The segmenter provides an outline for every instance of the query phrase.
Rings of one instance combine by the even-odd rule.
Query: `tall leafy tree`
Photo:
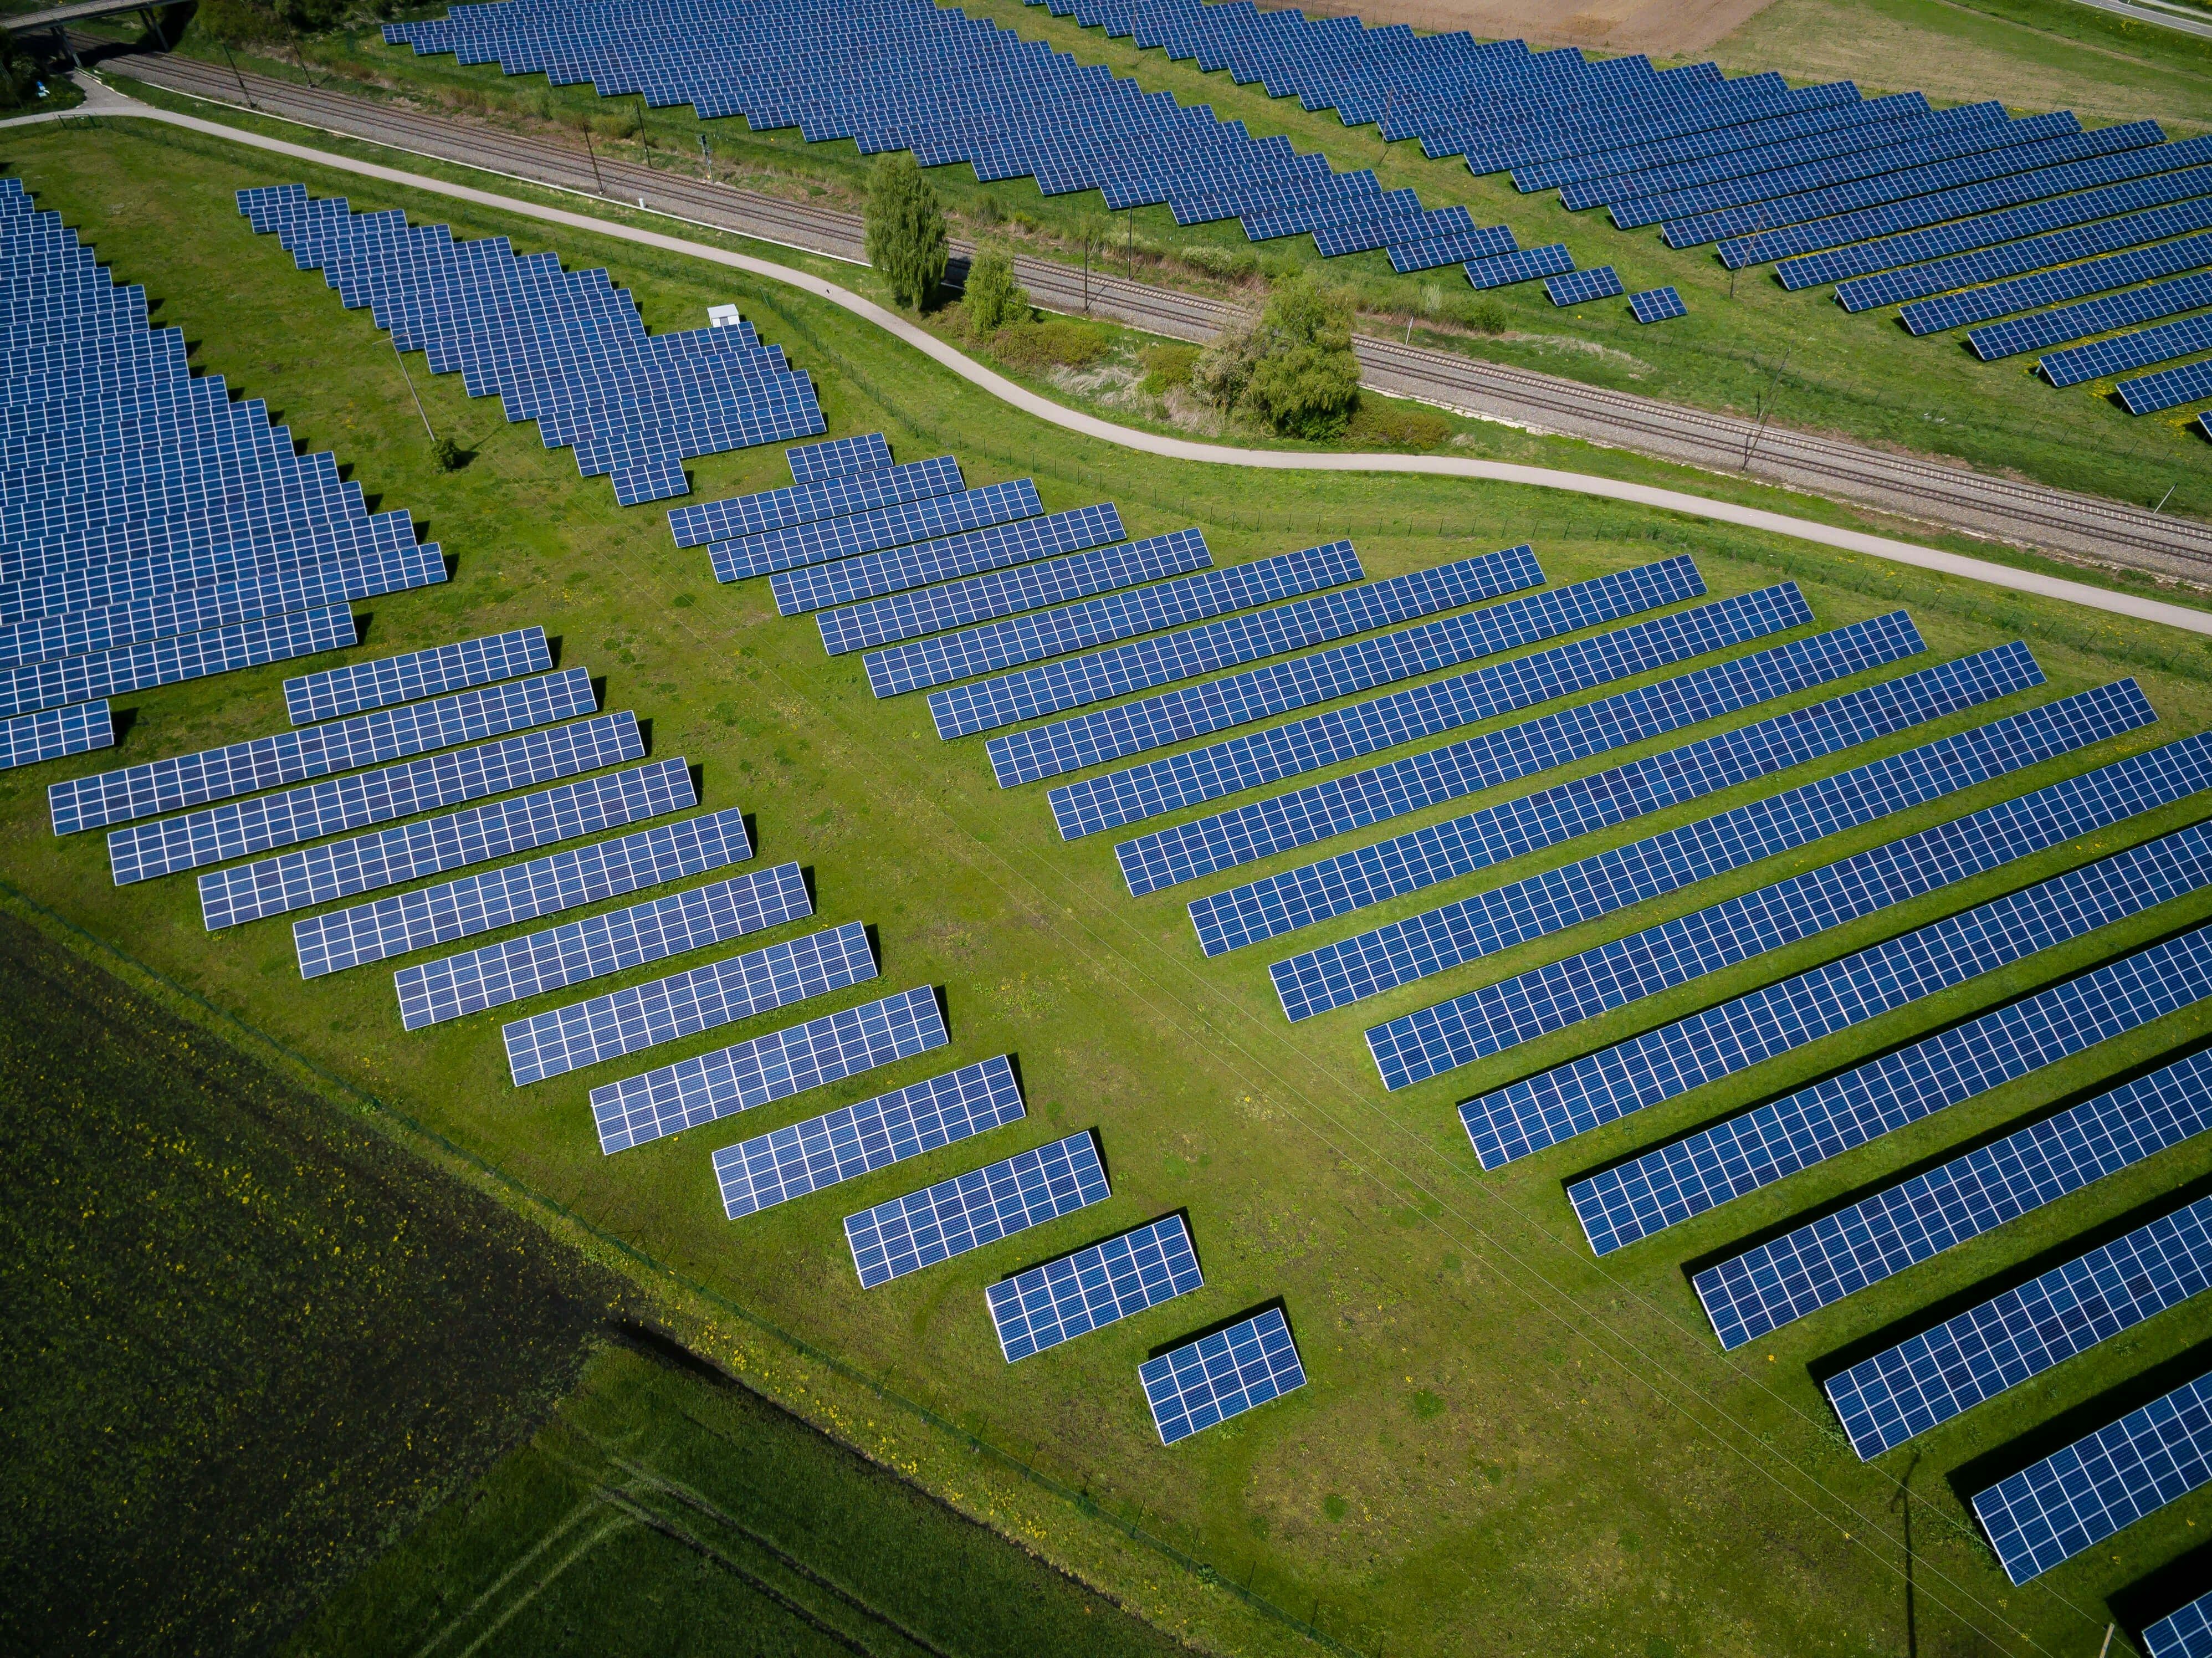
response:
[[[869,263],[884,276],[896,304],[915,309],[922,307],[933,295],[945,271],[950,240],[940,203],[911,154],[902,152],[880,156],[872,173],[866,211],[866,250]]]

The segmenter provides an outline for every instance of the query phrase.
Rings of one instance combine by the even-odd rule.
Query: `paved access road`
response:
[[[1711,471],[1756,478],[1953,531],[2212,584],[2212,525],[2106,500],[1814,435],[1364,335],[1355,342],[1373,389]],[[859,216],[712,183],[691,173],[589,155],[582,147],[456,120],[350,93],[228,70],[176,56],[135,53],[104,57],[100,69],[220,102],[240,104],[325,131],[529,181],[645,206],[678,219],[855,263],[865,262]],[[1212,299],[1037,259],[1018,258],[1017,275],[1043,308],[1095,313],[1156,333],[1192,340],[1210,338],[1233,309]],[[957,258],[973,250],[956,240]]]

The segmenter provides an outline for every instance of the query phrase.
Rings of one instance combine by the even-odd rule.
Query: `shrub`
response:
[[[1197,346],[1176,343],[1149,345],[1139,354],[1139,361],[1147,372],[1143,389],[1157,396],[1191,384],[1194,369],[1201,354]]]
[[[1055,318],[1036,321],[1018,322],[1002,328],[993,337],[993,349],[1000,359],[1012,365],[1033,368],[1051,366],[1081,367],[1098,360],[1107,351],[1107,342],[1098,331],[1068,319]]]
[[[919,309],[931,299],[942,278],[948,258],[949,240],[941,204],[910,153],[883,155],[872,172],[866,211],[866,250],[869,263],[884,276],[896,305]]]
[[[978,339],[988,337],[1010,323],[1027,320],[1030,304],[1028,292],[1015,282],[1012,258],[1004,248],[991,246],[979,251],[969,271],[964,291],[964,307],[969,331]]]

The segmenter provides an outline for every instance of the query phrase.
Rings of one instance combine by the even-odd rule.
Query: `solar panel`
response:
[[[592,1090],[590,1102],[604,1154],[616,1152],[942,1046],[949,1042],[933,987],[924,987]]]
[[[1811,621],[1810,611],[1794,584],[1785,583],[1374,699],[1053,790],[1048,797],[1063,837],[1071,840],[1542,702]]]
[[[1631,312],[1639,324],[1650,324],[1687,315],[1686,307],[1675,288],[1670,285],[1641,292],[1630,295]]]
[[[394,978],[404,1028],[413,1029],[504,1005],[748,934],[812,914],[812,903],[796,862],[713,883],[611,913],[584,918],[540,932],[402,969]]]
[[[1244,616],[1229,616],[1188,629],[933,694],[928,701],[939,738],[947,739],[990,730],[1426,615],[1540,583],[1543,577],[1524,547],[1310,597]],[[1349,561],[1355,556],[1348,541],[1308,550],[1322,559]],[[1518,610],[1503,606],[1498,622],[1506,627],[1528,615],[1528,600]],[[1561,609],[1571,601],[1553,598],[1552,608]]]
[[[752,854],[740,810],[734,808],[553,853],[536,859],[294,923],[294,941],[302,978],[313,978],[528,920],[748,859]],[[653,762],[681,774],[683,787],[654,792],[641,771],[564,786],[563,791],[622,795],[617,786],[629,779],[645,804],[634,813],[624,804],[619,822],[695,804],[684,761]],[[567,839],[611,826],[610,813],[592,812],[588,818],[572,800],[550,838]],[[503,845],[495,856],[525,848]]]
[[[1669,602],[1657,594],[1698,580],[1647,566],[1616,586],[1589,585],[1423,623],[1419,626],[994,739],[987,746],[1001,787],[1068,771],[1409,677]],[[1490,683],[1518,674],[1525,678],[1544,658],[1523,658],[1502,665]],[[1699,621],[1693,611],[1688,619],[1668,617],[1694,631]],[[1057,797],[1052,801],[1057,819],[1063,811]],[[1604,638],[1613,644],[1632,630]],[[1606,647],[1589,640],[1584,649]]]
[[[1983,663],[1944,665],[1896,684],[1779,717],[1458,817],[1192,902],[1189,913],[1206,954],[1218,954],[1430,885],[1566,839],[1686,801],[2020,688],[2017,662],[2005,660],[1996,679]],[[1553,718],[1572,732],[1589,729],[1599,718],[1644,715],[1599,727],[1605,747],[1626,744],[1657,733],[1645,726],[1663,718],[1666,729],[1690,725],[1916,653],[1920,642],[1893,616],[1786,646],[1646,689],[1626,710],[1602,703]],[[1512,743],[1526,728],[1508,731],[1397,762],[1383,780],[1371,772],[1343,780],[1363,808],[1346,816],[1373,821],[1472,793],[1493,780],[1493,753],[1532,769],[1558,760]],[[1334,830],[1334,819],[1302,816],[1297,827]],[[1251,847],[1269,847],[1276,836],[1263,835]],[[2027,683],[2040,683],[2028,658]]]
[[[1974,1496],[1972,1504],[2012,1582],[2019,1585],[2212,1480],[2212,1376],[2207,1374]]]
[[[2130,685],[2116,711],[2094,692],[2072,706],[2039,709],[1976,732],[1654,836],[1280,962],[1270,969],[1287,1015],[1298,1019],[1440,971],[1793,847],[1952,790],[2098,742],[2155,717]],[[1999,818],[1971,820],[1960,831],[1902,842],[1809,874],[1784,892],[1770,888],[1637,935],[1633,950],[1601,947],[1561,973],[1542,967],[1521,978],[1574,986],[1570,993],[1516,1006],[1513,1022],[1490,1021],[1483,1035],[1507,1048],[1552,1023],[1589,1017],[1599,982],[1617,1005],[1802,937],[1801,921],[1816,914],[1830,926],[2021,853],[1981,836]],[[1416,1016],[1370,1034],[1378,1072],[1409,1078],[1404,1036],[1433,1024]],[[2087,817],[2103,822],[2142,808],[2097,794]],[[1493,1011],[1493,998],[1475,991],[1474,1010]]]
[[[1182,1216],[1172,1215],[988,1286],[987,1301],[1006,1361],[1012,1363],[1203,1286],[1203,1277]]]
[[[2212,1592],[2208,1593],[2141,1631],[2145,1658],[2212,1658]]]
[[[435,696],[507,678],[549,671],[552,663],[544,628],[535,625],[502,634],[465,641],[286,680],[283,687],[289,721],[295,726],[426,697]]]
[[[1347,543],[1329,549],[1314,549],[1200,574],[872,653],[864,660],[872,689],[879,699],[1031,662],[1309,593],[1364,575]]]
[[[569,726],[528,732],[495,744],[431,756],[381,771],[357,774],[112,832],[106,844],[117,885],[242,857],[642,757],[644,746],[633,714],[623,711]]]
[[[1560,307],[1620,295],[1625,292],[1625,287],[1614,267],[1607,265],[1590,269],[1571,271],[1548,278],[1544,284],[1547,296],[1554,306]]]
[[[522,1086],[875,978],[878,971],[864,924],[853,922],[507,1024],[501,1031],[515,1086]],[[771,893],[757,895],[765,908],[795,902],[780,878]],[[805,900],[804,882],[797,882],[799,900]]]
[[[58,835],[192,807],[551,723],[595,710],[599,702],[587,671],[579,666],[555,676],[478,689],[437,701],[377,712],[53,785],[49,791],[50,816]]]
[[[847,605],[878,596],[1120,541],[1126,533],[1116,507],[1103,502],[1061,513],[999,525],[951,537],[780,573],[770,584],[781,615],[793,616],[833,606]]]
[[[1000,1055],[722,1149],[714,1154],[714,1165],[726,1212],[733,1219],[889,1166],[1022,1119],[1025,1112],[1008,1056]]]
[[[1109,1194],[1108,1181],[1089,1130],[845,1218],[846,1235],[861,1286],[869,1289],[1104,1200]]]
[[[2199,1054],[1964,1155],[1697,1274],[1694,1284],[1724,1347],[1735,1347],[1887,1278],[2212,1127],[2212,1054]],[[1891,1438],[1869,1450],[1854,1426],[1854,1442],[1863,1457],[1899,1441]]]
[[[1916,632],[1877,620],[1735,659],[1437,748],[1146,835],[1114,847],[1126,883],[1135,896],[1304,846],[1571,762],[1697,723],[1918,651]],[[1747,635],[1771,633],[1789,612],[1743,605]],[[1199,932],[1209,938],[1213,915],[1229,899],[1207,899]]]
[[[833,656],[880,645],[896,648],[873,652],[863,660],[878,697],[896,694],[888,686],[908,689],[900,664],[917,662],[933,648],[933,644],[897,645],[917,636],[992,620],[1140,583],[1206,568],[1212,558],[1200,531],[1192,528],[1129,544],[995,571],[935,586],[908,591],[816,616],[826,651]]]
[[[848,516],[804,522],[763,533],[716,542],[708,550],[718,580],[729,582],[864,554],[1037,514],[1043,511],[1033,481],[1024,478],[963,491],[957,495],[922,498]]]
[[[894,464],[886,438],[880,431],[786,448],[785,454],[796,483],[811,483],[829,478],[888,469]]]
[[[1597,1252],[1605,1253],[2047,1065],[2212,994],[2212,929],[2200,929],[2122,960],[1705,1132],[1570,1187],[1570,1197]]]
[[[256,619],[191,635],[169,637],[58,661],[0,669],[0,716],[25,713],[185,682],[204,677],[354,646],[358,632],[350,609],[342,604],[284,616]]]
[[[2212,1198],[2160,1218],[2017,1287],[2005,1291],[1829,1379],[1825,1388],[1863,1460],[1936,1425],[2212,1287]]]
[[[100,701],[20,716],[0,722],[0,770],[111,746],[114,741],[113,722],[107,701]]]
[[[964,491],[965,483],[956,459],[950,454],[860,475],[842,476],[734,498],[669,509],[668,519],[677,547],[686,549],[720,540],[740,538],[797,525]]]
[[[1279,1309],[1270,1308],[1255,1316],[1178,1347],[1139,1366],[1139,1378],[1163,1443],[1168,1446],[1304,1385],[1307,1381],[1286,1321]]]

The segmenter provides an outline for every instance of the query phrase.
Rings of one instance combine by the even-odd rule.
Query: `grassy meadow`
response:
[[[2200,1493],[2021,1591],[2009,1588],[1966,1517],[1960,1474],[2031,1461],[2047,1424],[2127,1406],[2143,1377],[2203,1359],[2201,1325],[2172,1313],[1868,1467],[1843,1443],[1814,1378],[1838,1351],[2212,1173],[2212,1147],[2186,1145],[1732,1357],[1716,1349],[1684,1266],[2212,1033],[2212,1008],[2181,1014],[1597,1263],[1564,1201],[1562,1180],[2210,916],[2203,893],[1498,1172],[1480,1174],[1452,1108],[1457,1099],[2191,820],[2197,799],[1395,1096],[1382,1094],[1358,1037],[1364,1024],[2192,731],[2212,714],[2207,642],[1659,513],[1455,480],[1243,474],[1139,457],[1032,423],[832,307],[726,270],[315,173],[198,136],[119,124],[9,133],[3,160],[192,343],[194,365],[269,404],[308,449],[332,448],[378,507],[405,506],[458,565],[446,586],[373,601],[361,659],[537,622],[652,727],[652,750],[702,768],[703,807],[752,813],[760,860],[811,865],[822,927],[861,919],[878,929],[884,976],[824,1008],[933,982],[949,1005],[952,1048],[614,1158],[599,1154],[585,1102],[591,1086],[823,1011],[813,1004],[519,1091],[508,1084],[497,1027],[585,991],[403,1035],[385,968],[302,984],[282,920],[210,939],[187,878],[114,888],[97,835],[55,841],[44,817],[50,781],[281,728],[280,667],[121,699],[134,717],[118,750],[0,776],[0,879],[454,1146],[520,1206],[622,1268],[661,1321],[718,1367],[1174,1637],[1224,1651],[1336,1649],[1368,1653],[1966,1653],[2086,1649],[2103,1632],[2106,1600],[2186,1552],[2212,1517]],[[1905,606],[1937,660],[2024,637],[2050,686],[1837,757],[1837,768],[2131,673],[2162,714],[2161,726],[1293,1029],[1273,1005],[1266,963],[1323,934],[1205,963],[1174,890],[1130,901],[1105,837],[1062,845],[1037,790],[998,791],[975,743],[939,745],[915,700],[876,703],[855,661],[825,659],[812,627],[777,618],[763,583],[717,587],[702,552],[674,550],[659,509],[617,510],[607,484],[412,361],[430,422],[477,453],[464,471],[438,471],[387,338],[234,214],[235,188],[295,181],[609,269],[656,328],[698,325],[708,303],[732,299],[815,378],[832,435],[883,428],[902,460],[951,449],[973,483],[1033,475],[1049,511],[1112,498],[1134,537],[1199,524],[1221,564],[1348,536],[1375,576],[1529,541],[1554,584],[1692,552],[1715,597],[1796,579],[1824,629]],[[662,1627],[640,1600],[690,1582],[737,1622],[772,1588],[858,1641],[878,1627],[843,1599],[810,1600],[757,1546],[652,1507],[744,1567],[732,1574],[688,1545],[682,1571],[625,1566],[653,1523],[599,1497],[571,1533],[551,1528],[613,1478],[576,1437],[689,1436],[670,1384],[633,1351],[607,1356],[530,1450],[479,1487],[473,1515],[436,1517],[313,1625],[316,1650],[373,1649],[428,1602],[474,1606],[524,1533],[545,1563],[615,1527],[507,1625],[487,1608],[453,1634],[522,1650]],[[1029,1121],[738,1224],[721,1217],[708,1155],[719,1146],[1000,1051],[1019,1058]],[[1085,1127],[1097,1132],[1115,1190],[1097,1208],[869,1293],[857,1288],[837,1221],[848,1212]],[[1188,1214],[1207,1288],[1009,1370],[993,1340],[982,1288],[1012,1272],[1177,1209]],[[1281,1297],[1312,1385],[1169,1451],[1152,1435],[1134,1367],[1161,1346]],[[788,482],[772,447],[694,462],[697,501]],[[1577,842],[1577,856],[1773,793],[1791,774]],[[1537,857],[1340,922],[1335,937],[1561,859]],[[678,1479],[771,1540],[836,1514],[767,1521],[701,1478]],[[874,1610],[927,1631],[931,1609],[842,1581]],[[1589,772],[1704,735],[1692,730],[1568,768]],[[832,1638],[795,1613],[790,1649]],[[1406,829],[1488,803],[1485,795],[1393,825]],[[1759,711],[1824,701],[1850,680]]]

